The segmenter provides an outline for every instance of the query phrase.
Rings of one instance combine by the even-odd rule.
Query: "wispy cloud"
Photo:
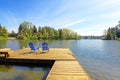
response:
[[[86,20],[81,20],[73,22],[72,22],[62,26],[62,28],[66,28],[80,23],[84,22]]]

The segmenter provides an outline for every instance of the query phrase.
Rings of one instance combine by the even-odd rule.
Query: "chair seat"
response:
[[[39,45],[38,47],[34,47],[34,45],[31,41],[29,44],[29,46],[31,49],[32,50],[35,52],[37,51],[35,50],[39,50]]]

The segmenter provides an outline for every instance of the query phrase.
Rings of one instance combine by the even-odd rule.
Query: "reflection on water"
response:
[[[0,48],[5,48],[7,44],[7,40],[1,40],[0,38]]]
[[[8,65],[0,65],[0,72],[8,72],[12,70],[14,68],[12,66]]]
[[[23,66],[9,65],[0,65],[0,80],[45,80],[46,75],[47,75],[50,70],[50,68],[48,67],[41,67],[39,66],[40,67],[31,66],[33,67],[29,66]]]
[[[90,75],[93,79],[94,80],[119,80],[120,78],[120,43],[119,41],[95,40],[50,40],[52,41],[47,41],[51,49],[52,48],[70,48],[73,53],[84,68]],[[34,69],[36,71],[35,67],[32,72],[31,69],[32,68],[27,69],[24,67],[23,70],[19,70],[18,67],[16,68],[14,66],[13,71],[16,73],[18,73],[14,75],[16,76],[14,80],[17,80],[17,78],[24,78],[25,76],[29,76],[29,77],[25,77],[29,79],[26,80],[35,80],[34,78],[38,79],[39,76],[36,75],[40,74],[41,76],[42,72],[41,73],[38,71],[34,73]],[[28,47],[29,40],[23,41],[25,40],[7,40],[5,41],[0,41],[0,48],[8,47],[14,50],[20,49],[24,47]],[[44,40],[43,41],[39,41],[35,40],[37,41],[32,41],[36,46],[39,45],[41,45]],[[6,74],[12,76],[12,74],[8,73]],[[31,74],[34,76],[33,79],[31,75]],[[25,73],[25,71],[28,72],[29,73]],[[14,67],[16,70],[14,71]],[[3,75],[2,73],[3,77],[5,74]],[[1,72],[0,75],[1,77]],[[25,68],[25,70],[24,69]]]

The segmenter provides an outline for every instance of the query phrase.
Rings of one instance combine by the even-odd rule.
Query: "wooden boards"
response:
[[[3,48],[5,49],[0,49],[0,58],[5,58],[9,57],[8,51],[9,52],[13,51],[9,48]]]
[[[90,78],[85,71],[80,65],[77,61],[56,61],[53,66],[46,80],[92,80]]]
[[[22,60],[24,64],[25,61],[30,61],[31,63],[33,62],[44,61],[44,60],[48,62],[49,61],[55,61],[55,63],[54,63],[52,68],[49,73],[46,79],[47,80],[91,80],[91,79],[84,69],[82,67],[78,62],[72,53],[69,49],[57,48],[50,48],[49,52],[45,53],[47,52],[42,52],[42,49],[38,49],[40,50],[36,52],[37,53],[31,52],[30,48],[24,48],[26,49],[16,50],[18,51],[9,52],[10,57],[7,57],[6,60],[10,60],[18,62],[21,61],[22,63]]]
[[[39,48],[39,52],[33,53],[35,52],[31,53],[30,51],[32,51],[28,48],[25,49],[19,50],[18,50],[14,52],[14,53],[10,55],[11,56],[7,58],[11,59],[9,58],[20,59],[35,59],[50,60],[76,60],[76,59],[73,55],[69,49],[62,49],[54,48],[50,48],[49,52],[42,52],[41,48],[40,50]]]

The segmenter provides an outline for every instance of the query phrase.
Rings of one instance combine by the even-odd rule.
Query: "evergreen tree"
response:
[[[33,25],[33,34],[36,33],[37,33],[37,29],[35,25]]]
[[[43,37],[41,38],[45,39],[48,39],[48,36],[47,27],[43,27],[45,28],[42,28],[42,33]]]
[[[57,29],[55,32],[55,39],[59,39],[59,35],[60,37],[59,32]]]
[[[54,39],[55,33],[54,35],[54,30],[52,29],[50,29],[49,36],[50,39]]]
[[[119,23],[114,27],[109,28],[106,32],[108,33],[106,34],[104,34],[105,39],[110,40],[115,40],[119,38],[120,38],[120,20]]]

